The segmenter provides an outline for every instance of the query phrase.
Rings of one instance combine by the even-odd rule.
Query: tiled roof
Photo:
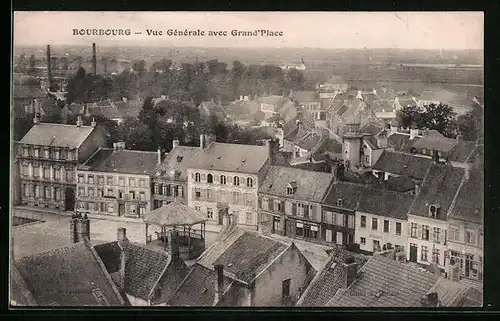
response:
[[[267,104],[275,105],[282,104],[285,100],[286,98],[282,96],[276,95],[269,95],[271,96],[266,96],[259,98],[259,102]]]
[[[172,262],[171,257],[166,252],[149,249],[142,245],[127,242],[125,248],[125,255],[126,259],[125,270],[125,293],[147,300],[149,299],[160,278],[164,278],[170,289],[175,289],[180,283],[187,273],[187,266],[182,262],[183,267],[175,270],[179,275],[168,275],[164,276],[166,269]],[[109,273],[113,273],[118,271],[120,266],[120,255],[121,251],[117,241],[94,246],[96,251],[101,258]],[[168,292],[167,296],[173,294]]]
[[[142,108],[141,103],[128,102],[126,103],[121,101],[113,103],[113,106],[98,106],[94,107],[92,106],[88,107],[90,115],[100,115],[104,116],[109,119],[122,118],[137,118]]]
[[[479,169],[470,170],[469,179],[465,180],[456,198],[456,202],[450,212],[449,217],[479,224],[483,224],[484,214],[484,172]]]
[[[448,307],[460,307],[467,296],[469,289],[467,285],[458,282],[443,278],[440,278],[433,286],[428,292],[429,293],[436,292],[438,296],[441,306]]]
[[[160,172],[160,176],[169,178],[174,179],[176,174],[179,175],[176,179],[184,181],[187,180],[187,169],[197,163],[198,155],[202,152],[199,147],[177,146],[171,150],[165,158],[163,162],[157,168]]]
[[[271,166],[268,171],[266,177],[259,190],[260,193],[269,194],[313,202],[321,202],[333,180],[333,174],[329,173],[315,172],[292,168],[287,167]],[[296,182],[297,186],[294,195],[287,195],[287,186],[292,182]]]
[[[398,262],[394,260],[380,256],[373,256],[368,261],[361,269],[355,281],[344,291],[340,291],[328,302],[327,306],[338,307],[421,307],[421,299],[437,281],[437,277],[433,273],[421,271],[410,265]]]
[[[363,139],[368,145],[372,150],[377,149],[379,148],[377,144],[377,139],[373,136],[364,136]]]
[[[322,143],[322,136],[318,135],[319,134],[314,131],[309,131],[311,132],[306,133],[301,137],[295,140],[295,145],[296,145],[302,149],[309,151],[313,150],[315,146],[317,146]]]
[[[206,306],[213,306],[215,299],[215,290],[217,279],[215,272],[196,263],[194,266],[167,303],[168,306],[193,306],[197,307]],[[224,276],[224,284],[230,286],[232,280]]]
[[[327,194],[323,200],[323,204],[333,206],[337,206],[337,200],[342,199],[342,208],[353,210],[357,208],[360,198],[363,196],[366,189],[363,185],[349,183],[345,182],[338,182],[333,184]]]
[[[21,144],[25,144],[60,147],[77,148],[87,139],[94,129],[94,127],[86,126],[77,127],[76,125],[72,125],[48,123],[38,123],[31,128],[28,133],[24,136],[20,142]]]
[[[294,91],[292,94],[292,98],[300,102],[319,102],[319,94],[315,91]]]
[[[111,172],[131,174],[135,174],[152,175],[157,165],[157,152],[151,152],[131,150],[115,150],[107,148],[100,148],[89,160],[80,167],[81,170],[104,172]]]
[[[421,180],[423,179],[429,167],[433,161],[432,159],[406,154],[384,150],[382,154],[372,168],[375,170],[406,176]]]
[[[214,142],[201,153],[198,156],[197,164],[192,166],[194,168],[245,173],[257,173],[267,161],[269,155],[269,151],[267,147],[263,146],[236,144],[222,143]]]
[[[101,266],[92,251],[89,245],[83,242],[23,258],[16,262],[19,271],[40,307],[54,304],[60,306],[118,306],[123,304],[123,300],[120,296],[109,275]]]
[[[429,135],[421,138],[412,145],[413,148],[422,149],[434,150],[444,152],[450,152],[454,148],[457,143],[457,140],[449,138],[443,137],[438,137],[433,135]]]
[[[448,164],[432,164],[428,173],[422,183],[420,190],[410,211],[409,214],[420,216],[429,217],[429,205],[439,205],[440,207],[439,213],[437,219],[446,220],[446,215],[459,189],[462,179],[464,176],[464,169],[460,168],[456,168],[447,163]]]
[[[320,271],[307,288],[297,304],[297,306],[304,307],[320,307],[324,306],[334,297],[337,292],[344,284],[345,271],[343,268],[342,264],[349,256],[353,257],[357,265],[358,270],[365,264],[368,258],[362,255],[349,252],[345,250],[334,248],[330,254],[330,258],[322,270]]]
[[[207,221],[207,218],[192,208],[186,205],[176,201],[170,203],[165,206],[160,207],[144,214],[144,222],[150,224],[161,226],[191,226],[202,222]]]
[[[393,148],[397,151],[409,151],[414,143],[420,139],[420,137],[416,137],[412,140],[410,140],[410,138],[409,134],[397,133],[393,133],[388,136],[388,142],[389,146]]]
[[[403,220],[407,219],[406,215],[411,205],[414,198],[412,195],[398,193],[396,192],[378,189],[374,189],[370,188],[365,190],[362,197],[360,197],[358,205],[356,209],[359,211],[366,213]]]
[[[19,306],[37,306],[38,304],[29,290],[27,286],[17,268],[14,261],[11,259],[10,270],[10,301],[12,305]]]

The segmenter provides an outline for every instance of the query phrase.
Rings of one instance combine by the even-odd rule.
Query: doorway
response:
[[[72,211],[74,210],[75,202],[75,193],[73,189],[74,188],[68,187],[65,190],[65,210],[68,211]]]
[[[409,255],[410,253],[410,259],[409,257],[410,262],[417,262],[417,246],[414,244],[410,244],[410,250]]]
[[[118,209],[118,216],[123,216],[125,213],[125,205],[123,204],[119,204]]]
[[[280,231],[280,218],[277,217],[273,217],[273,221],[272,232],[274,234]]]

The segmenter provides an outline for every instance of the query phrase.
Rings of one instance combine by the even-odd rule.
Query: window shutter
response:
[[[274,199],[270,199],[268,200],[269,204],[269,209],[270,211],[274,211]]]
[[[292,203],[292,215],[296,216],[297,214],[297,205],[296,203]]]

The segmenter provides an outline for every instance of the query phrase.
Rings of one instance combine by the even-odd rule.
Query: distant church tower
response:
[[[350,170],[354,172],[357,168],[356,167],[361,161],[362,134],[360,129],[361,123],[360,115],[358,110],[357,114],[349,120],[346,124],[346,128],[343,135],[343,158],[345,166]]]

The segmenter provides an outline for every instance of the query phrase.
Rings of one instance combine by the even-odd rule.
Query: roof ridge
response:
[[[467,180],[465,172],[464,172],[459,186],[456,191],[451,204],[450,205],[446,214],[447,217],[451,215],[453,210],[454,210],[457,200],[459,194],[462,188]]]

